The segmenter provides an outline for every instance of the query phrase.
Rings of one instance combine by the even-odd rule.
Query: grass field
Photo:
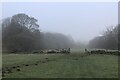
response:
[[[87,55],[83,53],[75,54],[77,53],[70,53],[72,54],[68,55],[62,54],[64,55],[58,54],[47,54],[49,55],[41,54],[33,54],[29,55],[25,54],[16,54],[18,55],[10,54],[4,54],[3,57],[3,68],[8,67],[10,67],[18,65],[21,67],[19,67],[20,71],[16,71],[16,69],[13,69],[12,72],[13,73],[5,74],[6,79],[7,78],[117,78],[118,76],[118,57],[113,55],[99,55],[101,54],[95,55]],[[25,64],[27,64],[30,66],[25,66]],[[37,63],[39,65],[34,65]]]

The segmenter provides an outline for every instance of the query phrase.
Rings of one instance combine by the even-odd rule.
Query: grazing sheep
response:
[[[67,53],[70,53],[70,48],[68,48]]]
[[[101,49],[103,50],[93,50],[92,49],[91,54],[98,54],[111,55],[119,55],[120,54],[118,50],[105,50]]]
[[[37,52],[42,53],[70,53],[70,48],[66,49],[55,49],[43,50],[32,52],[35,53],[39,53]]]
[[[44,53],[43,49],[42,51],[41,49],[40,53]]]
[[[48,50],[47,53],[56,53],[56,51],[54,50]]]
[[[88,51],[85,47],[85,53],[89,52]]]
[[[62,52],[58,49],[56,49],[56,53],[60,53]]]
[[[62,49],[61,52],[62,53],[64,53],[69,54],[70,52],[70,48],[66,49]]]

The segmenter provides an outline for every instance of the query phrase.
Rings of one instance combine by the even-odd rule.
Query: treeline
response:
[[[39,25],[37,23],[38,20],[33,17],[29,16],[25,14],[15,14],[17,15],[12,15],[14,16],[2,20],[2,47],[3,51],[18,52],[29,52],[37,50],[49,49],[53,49],[70,48],[76,47],[79,48],[83,48],[87,47],[86,45],[82,44],[79,42],[74,42],[74,39],[73,41],[72,37],[64,35],[65,34],[58,33],[54,33],[46,32],[46,33],[41,31]],[[98,36],[91,40],[90,40],[88,45],[90,48],[105,49],[118,49],[120,44],[119,42],[120,38],[120,25],[116,25],[118,26],[107,28],[106,31],[100,36]]]
[[[118,34],[120,31],[119,26],[120,28],[120,25],[118,25],[114,27],[109,27],[105,30],[107,31],[103,31],[105,32],[100,36],[98,36],[93,39],[89,42],[89,47],[91,48],[104,49],[118,49],[119,44],[118,43],[120,39],[120,34]]]
[[[74,39],[73,41],[72,37],[64,35],[60,33],[52,33],[46,32],[48,33],[44,33],[43,36],[43,41],[45,49],[49,49],[50,48],[54,49],[58,48],[56,49],[66,48],[70,48],[74,47],[75,43],[74,45]]]
[[[54,49],[61,48],[69,48],[73,46],[74,46],[74,41],[71,37],[58,33],[51,33],[49,32],[45,33],[40,31],[39,26],[37,23],[38,20],[33,17],[31,17],[25,14],[17,14],[9,18],[7,18],[2,20],[2,47],[3,51],[7,51],[22,52],[26,51],[26,52],[30,51],[39,50],[47,49],[51,49],[56,48]]]

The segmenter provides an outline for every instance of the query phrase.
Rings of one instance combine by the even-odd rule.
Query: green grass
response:
[[[0,68],[2,68],[2,53],[0,51]]]
[[[13,55],[6,55],[8,54],[3,55],[3,67],[8,67],[15,65],[19,65],[27,63],[28,64],[32,64],[36,62],[37,61],[45,61],[45,59],[47,56],[49,60],[55,60],[53,61],[49,61],[45,63],[40,63],[36,66],[37,65],[33,65],[26,67],[25,66],[20,68],[22,70],[18,72],[14,70],[13,73],[8,74],[7,73],[5,77],[8,78],[117,78],[118,76],[118,57],[113,55],[90,55],[83,57],[81,56],[86,55],[81,53],[81,54],[62,55],[57,54],[55,55],[49,55],[39,54],[29,55],[25,54]]]
[[[16,65],[28,63],[29,64],[37,61],[42,60],[44,61],[46,57],[50,58],[49,57],[53,59],[57,58],[59,56],[60,58],[61,55],[53,55],[47,54],[49,55],[41,54],[6,54],[2,56],[2,58],[3,64],[2,62],[3,65],[1,66],[6,67]]]

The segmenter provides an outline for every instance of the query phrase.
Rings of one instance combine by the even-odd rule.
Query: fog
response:
[[[43,32],[55,32],[62,33],[66,35],[72,36],[75,41],[87,42],[93,38],[101,34],[104,29],[109,26],[113,26],[117,25],[118,11],[117,12],[118,7],[117,3],[111,2],[98,2],[100,3],[94,2],[88,2],[84,3],[80,2],[76,3],[77,2],[70,2],[72,3],[66,2],[62,3],[62,2],[57,3],[55,2],[40,2],[26,3],[28,2],[22,3],[11,3],[13,2],[9,3],[3,3],[2,8],[3,9],[2,12],[3,18],[10,17],[11,17],[16,14],[20,13],[24,13],[30,16],[31,16],[35,17],[38,21],[39,26],[40,25],[39,29]]]

